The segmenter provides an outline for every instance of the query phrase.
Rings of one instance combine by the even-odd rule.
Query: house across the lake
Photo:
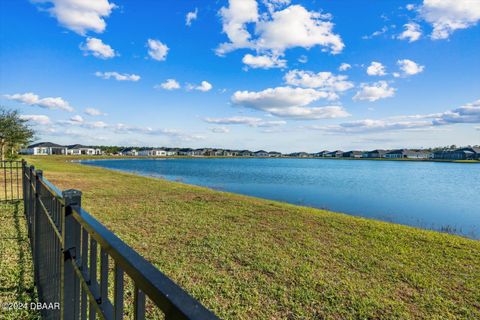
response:
[[[263,150],[260,150],[255,152],[254,151],[253,156],[258,157],[267,157],[269,156],[268,152]]]
[[[324,155],[324,157],[334,158],[338,158],[343,156],[343,151],[339,150],[337,150],[335,151],[329,152]]]
[[[363,153],[362,151],[357,151],[351,150],[353,151],[344,152],[342,156],[342,157],[349,158],[361,158]]]
[[[389,151],[386,150],[378,149],[374,150],[365,152],[362,154],[362,158],[384,158],[385,154]]]
[[[428,159],[430,156],[430,152],[421,151],[405,149],[397,149],[399,150],[394,150],[386,153],[384,158],[396,159],[400,159],[404,158],[411,159]]]
[[[78,144],[74,144],[76,145],[72,145],[66,146],[66,154],[69,155],[100,155],[102,154],[101,149],[92,147],[90,147]]]
[[[20,150],[21,155],[22,154],[29,155],[63,155],[67,154],[67,148],[64,146],[56,144],[49,142],[42,142],[34,144],[33,144],[24,149]]]

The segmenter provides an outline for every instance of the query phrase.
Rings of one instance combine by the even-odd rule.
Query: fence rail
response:
[[[146,297],[153,302],[155,308],[163,313],[165,319],[219,319],[212,313],[99,222],[81,207],[81,192],[77,190],[67,190],[62,192],[44,178],[42,172],[22,162],[23,196],[34,265],[34,276],[41,303],[58,303],[59,308],[41,311],[44,319],[124,319],[125,309],[133,304],[133,319],[145,319],[147,311]],[[133,282],[132,294],[127,296],[125,288],[125,275]],[[130,305],[125,302],[126,298],[132,300]]]
[[[21,189],[22,185],[21,181],[22,177],[22,161],[6,161],[2,160],[0,163],[0,202],[22,200],[22,191]]]

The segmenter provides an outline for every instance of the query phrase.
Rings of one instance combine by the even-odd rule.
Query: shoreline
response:
[[[157,159],[288,159],[311,160],[347,160],[370,161],[388,161],[411,162],[425,162],[448,163],[471,164],[480,164],[480,160],[459,160],[437,159],[408,159],[400,158],[402,159],[394,158],[353,158],[341,157],[337,158],[321,157],[253,157],[255,156],[246,157],[230,156],[232,157],[220,156],[120,156],[98,155],[80,155],[76,156],[66,155],[38,155],[34,156],[28,155],[22,155],[23,157],[58,158],[62,158],[81,161],[82,160],[116,160],[114,159],[122,160],[129,159],[134,160]]]
[[[189,183],[182,180],[167,179],[162,175],[153,175],[143,174],[138,171],[122,169],[117,169],[93,165],[93,167],[117,173],[124,173],[146,178],[159,179],[174,183],[180,183],[187,186],[191,186],[205,188],[209,190],[228,194],[245,196],[261,200],[278,202],[284,204],[324,211],[380,222],[390,223],[403,226],[410,227],[420,230],[432,231],[461,237],[474,240],[480,240],[480,234],[468,232],[466,233],[461,233],[462,228],[447,224],[435,226],[431,223],[417,223],[420,225],[416,225],[412,223],[402,223],[397,221],[366,216],[359,213],[352,213],[326,208],[319,207],[312,205],[308,205],[289,202],[285,200],[279,200],[271,199],[246,193],[235,192],[204,185]],[[149,159],[132,157],[133,158],[121,159],[112,159],[116,160],[175,160],[175,158],[169,157],[149,157]],[[90,159],[86,160],[83,160],[84,163],[98,161],[113,160],[111,159]],[[74,163],[82,164],[82,159],[70,161]],[[202,159],[209,159],[209,157],[203,157]],[[88,164],[83,165],[92,166]]]

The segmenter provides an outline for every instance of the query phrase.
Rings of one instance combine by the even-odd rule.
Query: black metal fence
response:
[[[212,312],[208,310],[165,275],[152,265],[84,210],[81,206],[81,192],[77,190],[60,191],[42,176],[42,172],[23,162],[22,166],[23,188],[23,196],[34,265],[34,276],[40,301],[50,308],[42,310],[42,316],[47,319],[123,319],[125,315],[125,308],[133,309],[130,315],[135,319],[146,319],[146,296],[153,304],[154,308],[161,311],[165,319],[218,319]],[[125,274],[133,284],[133,290],[126,298],[125,285]]]
[[[22,198],[22,161],[5,161],[1,160],[0,163],[0,202],[21,200]]]

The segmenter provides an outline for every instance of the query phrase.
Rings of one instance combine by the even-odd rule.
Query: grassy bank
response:
[[[23,308],[11,309],[5,309],[9,303],[15,302],[29,305],[32,302],[36,302],[36,294],[33,282],[33,270],[29,242],[27,234],[26,222],[23,213],[23,206],[18,202],[9,204],[2,202],[0,205],[0,319],[40,319],[39,314],[35,311]]]
[[[154,264],[222,318],[229,319],[433,319],[459,319],[480,318],[480,242],[456,236],[354,217],[330,212],[226,193],[159,179],[147,178],[68,162],[66,157],[29,157],[28,161],[44,171],[44,175],[61,189],[74,188],[84,191],[83,204],[86,209]]]

